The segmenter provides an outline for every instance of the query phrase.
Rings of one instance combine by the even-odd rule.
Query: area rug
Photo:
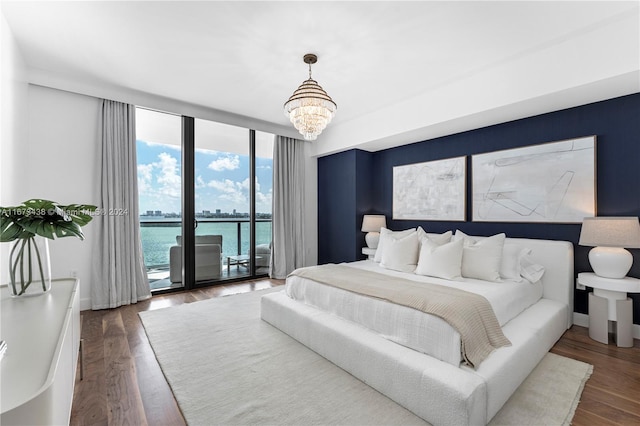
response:
[[[140,316],[158,361],[188,424],[193,425],[226,424],[275,424],[390,425],[426,424],[423,420],[280,331],[260,319],[260,297],[264,294],[282,289],[269,289],[202,301],[154,311],[141,312]],[[591,365],[549,353],[494,418],[490,424],[501,425],[545,424],[550,425],[570,424],[584,385],[593,370]]]

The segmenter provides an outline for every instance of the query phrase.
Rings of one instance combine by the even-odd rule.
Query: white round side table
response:
[[[606,278],[598,276],[594,273],[578,273],[578,283],[594,289],[593,293],[589,293],[589,335],[592,339],[608,345],[608,329],[609,321],[615,321],[615,331],[616,343],[618,347],[633,347],[632,322],[632,300],[627,297],[627,293],[640,293],[640,279],[629,277],[618,279]]]

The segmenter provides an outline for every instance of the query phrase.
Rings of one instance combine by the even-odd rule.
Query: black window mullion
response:
[[[255,192],[256,170],[256,161],[255,134],[255,130],[251,129],[249,135],[249,156],[250,182],[249,186],[250,200],[250,251],[251,255],[250,262],[250,274],[252,278],[256,276],[256,261],[255,263],[256,255],[255,251],[256,243],[256,196]]]
[[[182,282],[185,289],[191,289],[195,288],[195,184],[195,121],[193,117],[182,116],[182,121],[182,236],[182,257],[183,261],[182,270]]]

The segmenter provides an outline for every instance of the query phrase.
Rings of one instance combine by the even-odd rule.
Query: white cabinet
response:
[[[7,286],[1,287],[1,324],[0,339],[7,341],[7,350],[1,361],[0,380],[1,391],[0,420],[1,425],[64,425],[69,423],[80,340],[79,292],[77,279],[53,279],[51,291],[46,294],[33,297],[11,298]]]

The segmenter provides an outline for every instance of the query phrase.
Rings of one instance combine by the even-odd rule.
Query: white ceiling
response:
[[[318,156],[354,147],[375,150],[640,91],[640,10],[638,1],[500,2],[213,2],[186,2],[2,1],[2,10],[27,64],[32,82],[83,92],[122,93],[149,94],[227,113],[227,117],[253,120],[257,129],[293,134],[281,107],[307,75],[307,66],[301,60],[306,52],[316,53],[320,60],[313,67],[313,76],[339,105],[335,119],[314,144]]]

